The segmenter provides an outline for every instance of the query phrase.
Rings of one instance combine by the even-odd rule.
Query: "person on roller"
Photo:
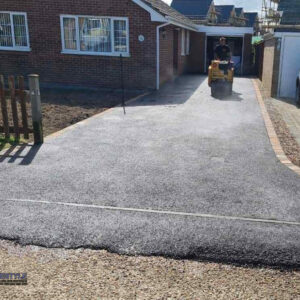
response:
[[[220,42],[215,49],[215,58],[221,61],[230,61],[231,57],[231,51],[228,45],[226,45],[226,39],[225,37],[221,37],[220,40]]]

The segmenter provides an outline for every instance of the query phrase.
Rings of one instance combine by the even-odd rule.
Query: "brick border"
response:
[[[300,167],[297,166],[292,163],[286,155],[282,148],[279,140],[271,120],[263,99],[263,97],[256,81],[256,79],[252,79],[252,81],[256,94],[256,98],[260,106],[262,115],[272,147],[276,155],[276,156],[280,161],[280,162],[299,175],[300,175]]]

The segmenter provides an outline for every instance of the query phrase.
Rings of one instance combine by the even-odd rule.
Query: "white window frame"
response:
[[[30,46],[29,33],[28,24],[27,13],[23,12],[5,11],[0,11],[0,13],[7,14],[11,15],[10,16],[11,27],[12,37],[13,46],[0,46],[0,50],[17,51],[31,51]],[[27,46],[16,46],[15,36],[14,29],[13,16],[15,15],[21,15],[25,17],[26,36],[27,40]]]
[[[65,54],[86,55],[103,56],[120,56],[121,54],[125,57],[129,57],[130,56],[129,45],[129,19],[126,17],[121,17],[101,16],[97,16],[77,15],[60,15],[61,34],[62,48],[62,53]],[[79,26],[79,18],[106,18],[111,20],[111,46],[112,51],[110,52],[101,52],[81,51],[80,49]],[[126,21],[126,28],[127,34],[126,38],[127,48],[127,52],[119,52],[115,51],[114,27],[114,21]],[[68,49],[65,48],[65,41],[64,34],[63,19],[66,18],[71,18],[75,19],[76,32],[77,48],[76,50]]]
[[[185,56],[186,55],[185,46],[186,48],[185,34],[185,32],[186,34],[185,29],[181,29],[181,56]]]

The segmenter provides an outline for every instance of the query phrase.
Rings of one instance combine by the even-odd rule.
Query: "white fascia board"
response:
[[[291,32],[285,31],[287,32],[276,32],[274,33],[274,37],[279,38],[281,38],[285,36],[299,37],[300,36],[300,32]]]
[[[148,12],[149,12],[151,17],[151,21],[156,22],[167,22],[166,18],[162,15],[157,12],[153,9],[140,0],[131,0],[136,4],[140,6],[140,7],[144,9]]]
[[[140,0],[132,0],[134,3],[138,5],[142,8],[149,12],[151,17],[151,21],[155,22],[159,22],[168,23],[190,30],[197,31],[196,25],[195,27],[194,27],[183,24],[179,22],[171,17],[167,16],[165,17],[156,11]]]
[[[179,27],[193,31],[199,32],[198,31],[197,29],[196,26],[194,27],[183,24],[180,22],[179,22],[173,18],[168,16],[166,16],[166,18],[170,24],[172,24]]]
[[[207,36],[237,36],[237,37],[241,36],[241,37],[245,35],[246,34],[254,34],[254,29],[251,27],[243,27],[223,26],[213,26],[197,25],[198,32],[203,32],[207,34]]]

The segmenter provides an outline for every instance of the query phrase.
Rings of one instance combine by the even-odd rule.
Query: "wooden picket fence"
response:
[[[15,81],[15,76],[8,76],[8,89],[5,88],[5,83],[4,76],[0,74],[0,97],[2,117],[2,126],[0,123],[0,133],[3,133],[7,140],[13,134],[16,141],[20,139],[21,133],[24,137],[24,139],[29,139],[29,135],[33,132],[35,145],[43,142],[42,128],[40,95],[39,86],[38,75],[29,75],[29,80],[30,92],[25,91],[24,77],[19,75]],[[27,107],[29,103],[28,98],[28,94],[30,97],[32,116],[32,122],[29,122],[27,111]],[[8,109],[8,105],[10,105],[11,110]],[[32,127],[28,125],[31,123]]]

